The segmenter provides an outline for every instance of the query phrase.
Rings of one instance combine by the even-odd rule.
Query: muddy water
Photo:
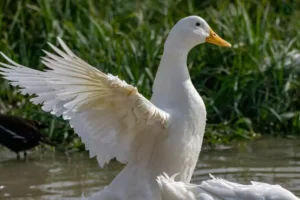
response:
[[[31,152],[28,160],[16,160],[14,154],[8,151],[0,151],[0,200],[31,200],[79,199],[83,191],[86,197],[98,191],[108,184],[118,172],[122,169],[123,165],[113,162],[108,166],[103,169],[99,168],[95,159],[90,159],[86,153],[69,153],[53,152],[40,149]],[[194,183],[200,183],[208,178],[209,173],[232,181],[236,181],[242,183],[249,183],[250,180],[279,184],[300,196],[300,140],[267,139],[258,141],[240,143],[230,146],[222,146],[214,149],[204,148],[201,153],[197,167],[194,173],[193,180]]]

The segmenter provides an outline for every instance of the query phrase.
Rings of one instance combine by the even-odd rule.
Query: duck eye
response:
[[[198,21],[196,24],[196,26],[200,26],[201,25]]]

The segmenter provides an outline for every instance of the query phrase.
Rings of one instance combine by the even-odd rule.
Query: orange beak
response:
[[[210,30],[210,35],[206,38],[206,42],[214,44],[220,46],[227,47],[231,47],[231,44],[224,40],[220,37],[211,29]]]

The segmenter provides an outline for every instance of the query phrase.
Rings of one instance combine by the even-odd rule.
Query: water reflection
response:
[[[15,160],[15,154],[6,151],[0,153],[0,199],[19,200],[30,200],[75,199],[80,197],[83,191],[87,197],[100,190],[111,181],[116,174],[122,169],[123,165],[113,162],[108,166],[103,169],[99,168],[95,159],[90,159],[86,153],[76,153],[69,155],[58,152],[48,152],[46,153],[41,150],[33,151],[28,161],[20,160]],[[272,183],[278,183],[292,191],[299,196],[300,192],[300,140],[269,139],[248,143],[242,143],[229,147],[221,147],[214,149],[204,148],[201,153],[200,160],[194,173],[193,180],[194,183],[199,183],[203,180],[208,179],[208,173],[233,181],[244,183],[249,183],[250,180]]]
[[[0,174],[0,199],[8,199],[12,200],[27,199],[45,200],[60,199],[74,199],[74,197],[80,197],[83,191],[88,195],[99,190],[109,183],[116,174],[122,169],[122,165],[114,162],[103,169],[99,168],[95,159],[89,159],[86,153],[75,153],[71,155],[67,155],[59,152],[50,152],[44,153],[39,150],[32,153],[28,161],[22,160],[16,160],[14,154],[10,155],[7,151],[4,157],[1,151]],[[5,156],[10,158],[4,160]]]

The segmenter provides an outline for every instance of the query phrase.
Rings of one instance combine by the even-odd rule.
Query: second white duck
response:
[[[252,181],[250,185],[246,185],[230,182],[223,179],[217,178],[211,175],[211,179],[203,182],[199,185],[186,183],[179,181],[174,180],[178,174],[176,174],[171,177],[165,174],[158,177],[157,180],[160,190],[161,190],[162,200],[298,200],[300,199],[290,192],[279,185],[271,185],[266,183],[256,182]]]

